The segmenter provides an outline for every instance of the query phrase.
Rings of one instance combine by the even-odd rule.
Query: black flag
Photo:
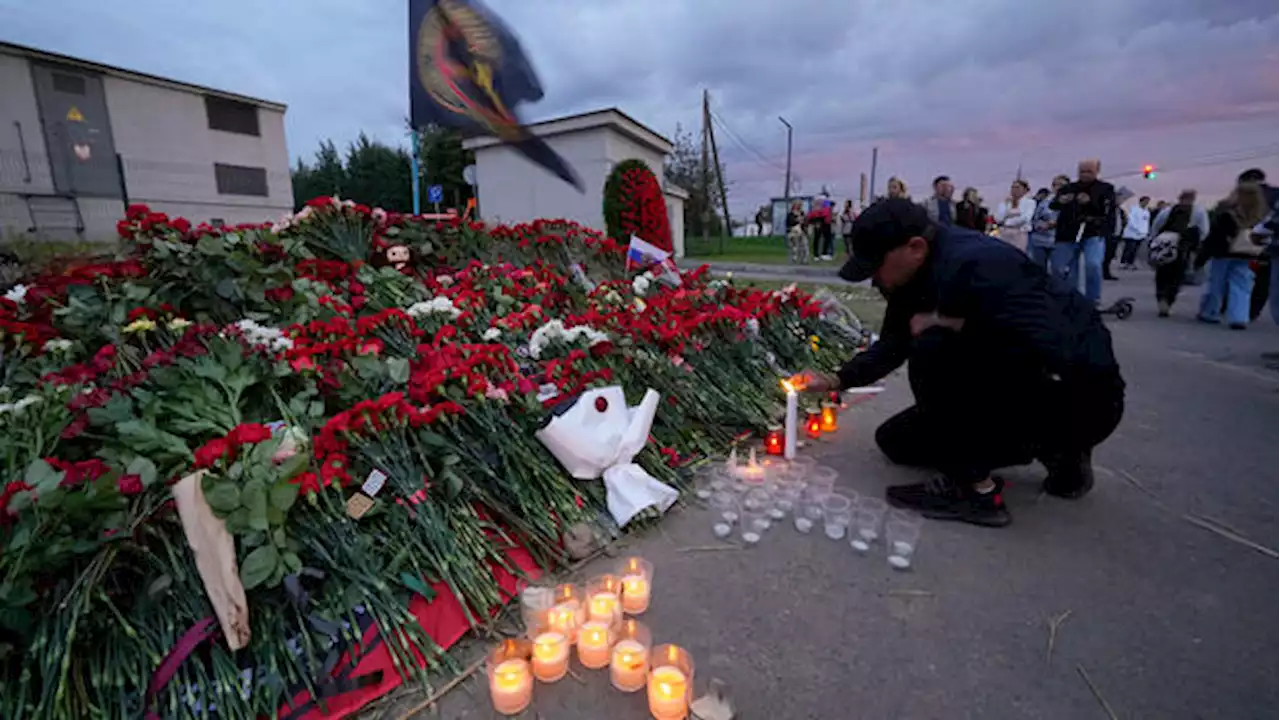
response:
[[[516,104],[540,100],[544,94],[532,67],[515,37],[498,17],[474,0],[410,0],[410,83],[411,121],[414,128],[429,124],[458,128],[465,133],[491,135],[515,147],[531,160],[583,191],[580,179],[562,157],[522,124],[514,112]]]

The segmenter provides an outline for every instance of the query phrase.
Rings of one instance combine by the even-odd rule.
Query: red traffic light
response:
[[[1143,165],[1143,177],[1146,179],[1153,179],[1156,175],[1155,166],[1150,164]]]

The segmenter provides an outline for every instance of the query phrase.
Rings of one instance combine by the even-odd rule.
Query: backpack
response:
[[[1172,231],[1166,231],[1160,233],[1149,241],[1147,257],[1148,262],[1154,269],[1175,262],[1178,256],[1181,237],[1180,233]]]

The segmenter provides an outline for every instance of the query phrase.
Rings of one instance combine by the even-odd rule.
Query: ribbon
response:
[[[210,616],[201,620],[184,632],[154,672],[147,688],[144,707],[147,708],[146,720],[161,720],[159,716],[151,709],[157,695],[171,680],[180,666],[201,643],[215,636],[219,631],[214,617]]]

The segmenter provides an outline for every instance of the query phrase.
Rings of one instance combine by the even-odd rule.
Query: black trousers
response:
[[[1115,258],[1120,240],[1114,236],[1108,236],[1105,241],[1105,250],[1103,263],[1102,265],[1104,276],[1111,276],[1111,265]]]
[[[1123,250],[1121,256],[1121,265],[1134,265],[1138,251],[1142,243],[1142,239],[1123,238]]]
[[[1194,250],[1193,246],[1183,243],[1179,248],[1178,254],[1174,261],[1156,268],[1155,279],[1156,298],[1158,302],[1166,302],[1171,306],[1176,302],[1180,289],[1184,282],[1188,264],[1192,257]]]
[[[1118,425],[1123,413],[1123,385],[1118,370],[1096,372],[1090,378],[1055,379],[1030,370],[991,364],[990,353],[983,355],[959,334],[931,329],[917,340],[908,369],[916,404],[884,422],[876,431],[876,442],[887,457],[897,464],[933,468],[960,485],[982,481],[998,468],[1026,464],[1040,458],[1089,449],[1106,439]]]
[[[830,223],[818,222],[814,227],[814,231],[812,244],[813,250],[813,255],[815,258],[821,255],[834,255],[834,250],[833,245],[834,241],[832,227]]]

